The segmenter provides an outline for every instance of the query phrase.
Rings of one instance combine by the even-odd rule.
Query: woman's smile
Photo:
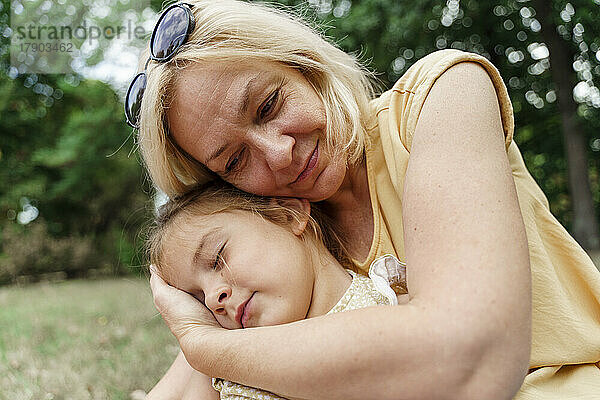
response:
[[[298,183],[306,179],[314,169],[317,164],[318,160],[319,152],[319,141],[318,139],[315,148],[306,162],[305,167],[292,184]]]

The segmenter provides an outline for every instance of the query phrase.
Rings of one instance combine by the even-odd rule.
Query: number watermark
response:
[[[73,52],[74,47],[72,43],[68,42],[64,43],[48,42],[44,43],[31,42],[33,43],[25,42],[20,43],[20,51],[27,53],[28,51],[37,52],[65,52],[69,53]]]

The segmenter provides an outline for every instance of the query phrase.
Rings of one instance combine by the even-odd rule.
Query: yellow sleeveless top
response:
[[[506,141],[506,147],[526,229],[529,245],[533,292],[531,369],[515,399],[600,399],[600,289],[600,274],[584,251],[550,213],[547,199],[527,170],[516,144],[512,141],[514,122],[511,103],[505,86],[496,68],[484,57],[456,50],[443,50],[431,54],[418,61],[397,81],[393,88],[371,102],[372,117],[368,131],[371,142],[365,154],[374,219],[374,237],[368,257],[363,263],[355,262],[358,269],[366,272],[374,259],[388,252],[401,260],[405,260],[401,209],[404,178],[410,153],[412,138],[423,103],[435,80],[451,66],[461,62],[477,62],[486,69],[495,87],[498,98]]]

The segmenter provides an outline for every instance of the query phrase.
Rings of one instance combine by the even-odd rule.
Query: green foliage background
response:
[[[109,85],[74,75],[15,75],[10,73],[8,46],[9,1],[2,0],[0,11],[0,271],[0,284],[35,279],[53,274],[70,277],[104,274],[136,273],[142,263],[141,250],[144,223],[150,217],[149,184],[146,180],[122,113],[122,100]],[[516,139],[531,172],[549,198],[552,211],[568,229],[572,223],[572,206],[567,188],[566,160],[562,142],[561,125],[556,102],[556,88],[544,59],[533,59],[531,50],[543,42],[532,2],[525,0],[408,1],[402,0],[323,0],[297,1],[281,1],[324,28],[325,34],[347,51],[357,53],[377,71],[384,87],[390,87],[417,59],[437,49],[454,48],[476,52],[489,58],[500,70],[510,91],[516,118]],[[600,0],[552,0],[556,23],[562,36],[570,45],[574,55],[574,70],[564,72],[571,74],[574,82],[583,81],[591,88],[598,88],[600,73]],[[600,107],[589,98],[581,100],[578,111],[588,144],[590,183],[597,212],[600,216]],[[17,216],[29,203],[39,209],[39,215],[34,221],[24,225],[17,222]],[[152,1],[153,9],[159,10],[162,2]],[[96,62],[101,58],[96,55],[89,62]]]

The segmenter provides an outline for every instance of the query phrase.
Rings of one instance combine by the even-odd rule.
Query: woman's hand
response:
[[[218,323],[210,311],[199,301],[191,295],[185,292],[167,284],[161,277],[155,267],[151,265],[150,270],[151,274],[150,283],[155,306],[162,316],[168,326],[179,342],[184,354],[191,343],[196,342],[203,336],[211,332],[225,330]]]

